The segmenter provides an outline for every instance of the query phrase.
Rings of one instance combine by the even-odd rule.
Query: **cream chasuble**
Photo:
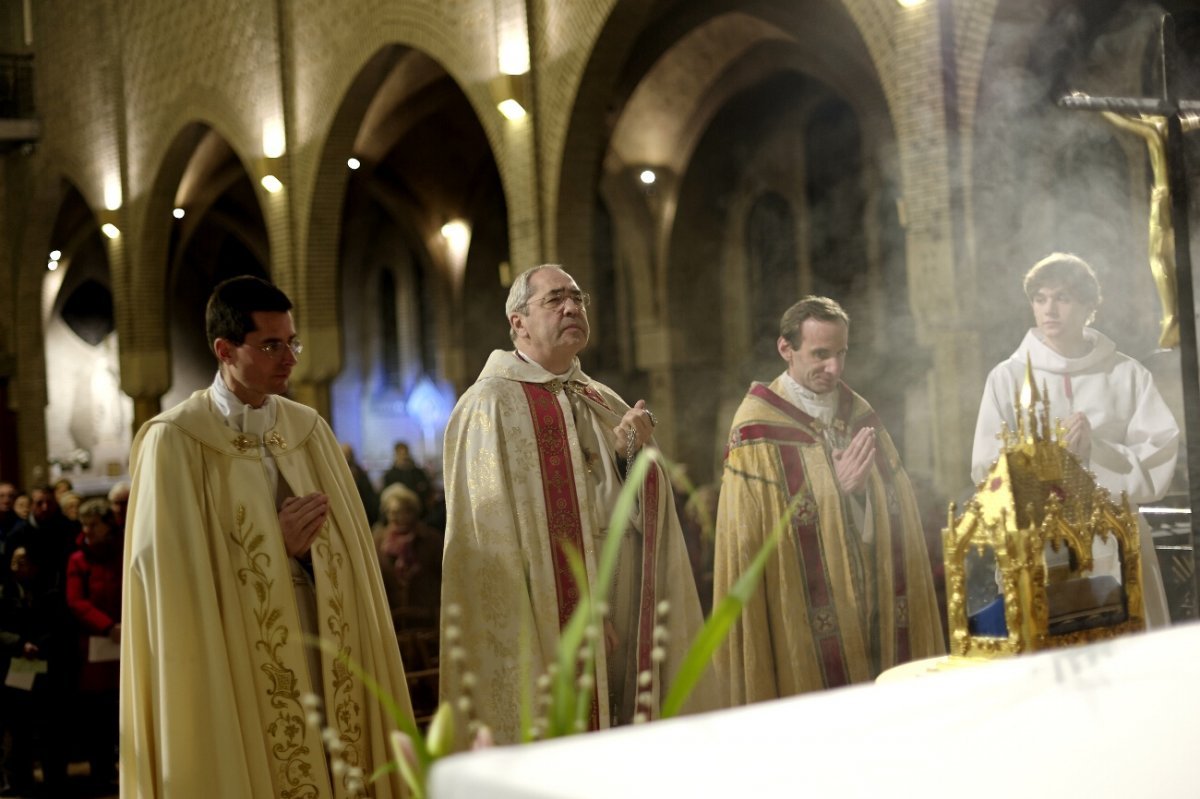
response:
[[[319,634],[373,676],[411,718],[405,677],[365,515],[346,462],[329,427],[311,408],[274,396],[275,423],[262,437],[230,428],[216,408],[210,388],[146,423],[135,440],[131,456],[132,485],[126,533],[121,702],[121,795],[129,797],[346,797],[345,778],[332,779],[319,733],[308,726],[300,700],[319,678],[325,700],[325,725],[333,728],[344,747],[344,758],[367,774],[391,759],[388,736],[394,726],[383,707],[351,671],[322,651],[315,661],[319,674],[310,678],[292,574],[279,526],[273,482],[259,448],[264,442],[283,481],[297,496],[320,490],[330,498],[328,521],[311,549]],[[399,775],[392,774],[368,785],[369,796],[405,796]]]
[[[620,487],[609,433],[630,407],[607,387],[588,378],[575,363],[567,376],[556,376],[510,352],[493,351],[478,380],[457,403],[445,433],[445,479],[448,517],[443,568],[443,642],[448,623],[460,626],[464,660],[442,657],[442,698],[454,699],[461,691],[463,671],[473,674],[476,715],[502,744],[519,741],[522,690],[532,696],[534,682],[554,660],[560,630],[588,586],[577,585],[565,559],[568,546],[581,553],[588,581],[595,580],[609,514],[605,505]],[[638,510],[627,532],[609,606],[619,641],[612,664],[601,646],[597,656],[594,728],[612,727],[635,711],[653,718],[688,645],[703,621],[666,474],[656,465],[639,496]],[[687,708],[692,712],[719,706],[712,673],[699,686]],[[653,659],[656,607],[663,599],[669,603],[662,660]],[[650,671],[652,684],[633,688],[638,673]],[[452,604],[461,608],[458,622],[451,622],[445,609]]]
[[[785,374],[770,385],[754,384],[735,415],[726,457],[716,524],[714,601],[718,603],[747,568],[794,497],[802,497],[779,546],[767,564],[762,581],[716,655],[717,668],[731,704],[742,704],[871,680],[883,670],[898,663],[944,653],[945,645],[925,542],[912,488],[886,431],[869,405],[842,383],[835,390],[834,411],[825,423],[789,402]],[[868,517],[861,525],[851,522],[851,504],[838,488],[830,454],[831,442],[847,442],[864,426],[876,430],[876,460],[869,476],[863,511]]]

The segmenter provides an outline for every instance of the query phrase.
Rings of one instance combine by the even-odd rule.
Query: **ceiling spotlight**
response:
[[[53,261],[58,261],[62,255],[60,250],[54,249],[49,254],[49,259]]]
[[[651,185],[656,182],[657,177],[654,171],[649,169],[645,169],[639,173],[639,180],[645,185]]]
[[[176,219],[180,219],[184,218],[185,214],[185,208],[177,207],[173,209],[172,215]]]
[[[898,4],[902,7],[907,8],[914,8],[923,5],[925,2],[925,0],[897,0]]]
[[[276,193],[282,189],[283,185],[279,179],[273,175],[267,173],[261,180],[261,185],[270,193]]]
[[[356,170],[360,168],[361,163],[358,159],[354,157],[350,157],[347,161],[348,168],[352,170]]]
[[[117,239],[120,235],[120,231],[118,227],[111,223],[106,223],[102,225],[101,229],[104,235],[110,239]]]
[[[59,265],[59,261],[56,259],[50,259],[47,264],[47,269],[50,271],[56,271]]]

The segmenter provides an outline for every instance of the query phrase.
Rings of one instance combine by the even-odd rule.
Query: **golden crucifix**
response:
[[[1102,111],[1104,118],[1120,129],[1134,133],[1145,140],[1153,173],[1150,201],[1148,258],[1162,308],[1159,346],[1166,349],[1177,347],[1180,341],[1179,329],[1175,255],[1175,241],[1171,210],[1172,206],[1166,153],[1167,121],[1165,116],[1142,113],[1125,115],[1110,111]],[[1184,133],[1200,128],[1200,114],[1185,113],[1180,115],[1181,127]],[[1075,92],[1076,97],[1087,96]]]

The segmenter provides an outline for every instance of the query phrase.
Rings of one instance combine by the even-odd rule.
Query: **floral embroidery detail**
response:
[[[244,453],[257,445],[257,439],[240,433],[232,442],[233,446],[241,453]]]
[[[797,503],[794,513],[794,517],[797,523],[804,526],[812,526],[819,523],[819,508],[810,493]]]
[[[284,664],[282,652],[288,640],[289,628],[281,622],[283,610],[273,605],[271,594],[275,582],[270,574],[271,556],[263,550],[264,534],[255,532],[253,523],[246,524],[245,506],[239,506],[236,513],[237,530],[230,535],[244,557],[244,565],[238,567],[236,573],[241,586],[252,586],[256,604],[252,612],[258,626],[258,638],[254,648],[265,660],[257,665],[271,679],[271,687],[267,690],[271,706],[278,713],[266,728],[270,751],[277,762],[280,794],[281,799],[306,799],[318,797],[321,791],[312,780],[312,764],[313,750],[305,741],[304,711],[300,703],[295,672]]]
[[[281,450],[286,450],[288,446],[285,439],[275,430],[272,430],[265,438],[265,443]]]
[[[332,710],[328,715],[336,725],[338,736],[344,747],[342,757],[348,765],[362,768],[368,772],[360,746],[363,740],[364,732],[361,718],[363,709],[357,697],[358,693],[355,679],[346,662],[355,655],[349,643],[350,626],[345,617],[345,601],[339,575],[344,563],[344,554],[334,551],[331,544],[330,527],[326,521],[314,548],[323,564],[328,590],[327,606],[330,612],[325,618],[326,630],[337,652],[331,663],[331,683],[333,690],[331,700],[326,703]],[[348,775],[342,775],[343,787],[347,787]]]
[[[835,620],[832,612],[827,608],[823,608],[814,613],[813,626],[816,631],[821,634],[828,634],[833,632],[836,628]]]

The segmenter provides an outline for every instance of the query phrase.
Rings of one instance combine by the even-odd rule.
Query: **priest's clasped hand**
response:
[[[287,552],[290,558],[301,557],[307,553],[326,520],[329,509],[329,499],[324,493],[314,492],[302,497],[289,497],[284,500],[279,512],[279,519]]]
[[[876,441],[874,428],[867,427],[859,430],[846,448],[832,453],[837,481],[843,493],[860,493],[865,488],[868,475],[873,464],[876,450]]]
[[[649,442],[652,436],[655,423],[654,417],[647,408],[644,400],[638,400],[631,409],[624,414],[621,421],[613,430],[616,443],[615,449],[618,453],[625,454],[625,448],[631,430],[634,434],[634,448],[639,449]]]

